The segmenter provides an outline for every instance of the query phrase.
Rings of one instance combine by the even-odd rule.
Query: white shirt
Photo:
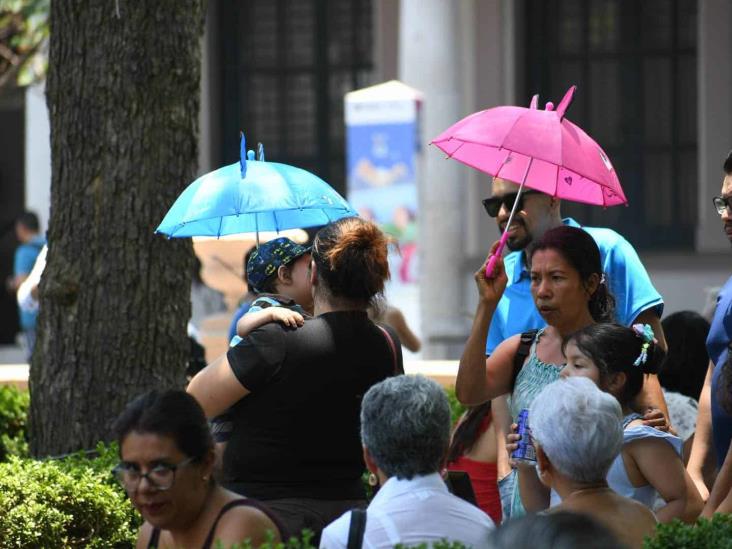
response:
[[[495,527],[493,521],[482,510],[451,494],[438,473],[407,480],[391,477],[380,489],[367,508],[367,519],[363,544],[364,549],[391,549],[399,543],[409,546],[425,543],[429,544],[445,539],[451,542],[458,541],[469,547],[480,548],[487,546],[490,533]],[[346,549],[351,517],[350,510],[326,527],[322,533],[320,549]]]
[[[17,293],[17,301],[20,308],[25,311],[32,312],[38,310],[38,300],[32,296],[32,289],[38,285],[46,264],[47,245],[44,245],[39,254],[29,275],[19,287]]]

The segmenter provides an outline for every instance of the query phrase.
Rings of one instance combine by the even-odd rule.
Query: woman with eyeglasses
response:
[[[220,543],[227,547],[250,540],[255,547],[264,542],[269,534],[275,542],[282,538],[282,530],[273,514],[260,503],[224,489],[213,480],[214,449],[212,437],[203,411],[193,397],[181,390],[171,390],[163,392],[150,391],[130,403],[115,423],[121,461],[114,469],[115,475],[144,519],[144,523],[138,535],[136,548],[197,548],[208,549]]]

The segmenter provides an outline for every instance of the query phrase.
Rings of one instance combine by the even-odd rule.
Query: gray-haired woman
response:
[[[612,464],[623,446],[622,411],[616,399],[598,389],[592,381],[586,378],[574,377],[553,382],[544,388],[534,400],[529,410],[529,423],[537,454],[537,470],[542,483],[556,491],[562,499],[562,503],[549,509],[549,513],[564,511],[585,513],[593,517],[610,529],[624,543],[631,547],[642,547],[644,537],[653,535],[657,520],[648,508],[634,500],[621,496],[609,488],[605,479]]]
[[[444,390],[435,382],[422,376],[401,376],[385,380],[371,387],[363,399],[361,410],[361,436],[365,461],[374,481],[382,486],[367,508],[362,545],[375,548],[391,548],[397,544],[411,545],[434,542],[443,539],[460,542],[470,547],[484,547],[494,526],[490,518],[478,508],[450,494],[440,475],[450,438],[450,410]],[[320,548],[346,548],[352,521],[352,512],[347,512],[323,530]]]

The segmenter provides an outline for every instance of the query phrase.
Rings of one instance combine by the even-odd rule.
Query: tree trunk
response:
[[[64,453],[94,446],[98,441],[111,439],[110,424],[130,399],[149,389],[182,386],[189,349],[185,327],[190,316],[191,244],[184,240],[168,240],[152,232],[180,192],[196,176],[200,69],[200,46],[204,17],[204,2],[198,0],[61,0],[51,2],[51,30],[47,98],[50,116],[52,160],[51,211],[48,236],[49,246],[47,266],[41,282],[38,340],[30,375],[31,403],[30,421],[32,453],[37,456]]]

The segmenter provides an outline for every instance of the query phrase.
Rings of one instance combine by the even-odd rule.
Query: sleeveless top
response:
[[[231,501],[224,505],[215,519],[203,544],[201,549],[210,549],[213,545],[215,531],[222,516],[232,508],[239,506],[246,506],[253,507],[263,512],[275,525],[280,534],[281,539],[286,539],[287,536],[278,518],[264,505],[258,501],[253,499],[244,498]],[[148,549],[157,549],[161,532],[159,528],[154,528],[147,546]]]
[[[633,486],[628,477],[621,453],[616,458],[612,464],[607,476],[607,480],[609,487],[619,494],[637,501],[652,509],[657,495],[656,489],[649,484],[639,487]],[[639,414],[633,413],[625,417],[623,421],[624,435],[623,445],[627,444],[633,441],[651,437],[662,439],[669,443],[679,457],[682,458],[682,452],[683,442],[677,437],[673,435],[645,425],[640,425],[626,428],[632,421],[643,418]]]
[[[536,353],[538,343],[546,328],[542,327],[537,333],[530,349],[529,355],[518,374],[513,390],[509,399],[509,407],[511,416],[514,421],[522,409],[528,409],[537,395],[549,384],[557,380],[564,365],[553,364],[544,362],[539,359]],[[501,481],[511,493],[502,494],[503,512],[504,521],[508,518],[517,518],[527,514],[521,502],[516,469],[512,469],[509,475]]]
[[[517,376],[509,401],[510,413],[514,421],[522,409],[528,409],[536,396],[542,391],[545,386],[557,380],[564,365],[560,365],[542,362],[537,356],[536,349],[539,341],[545,330],[544,327],[537,332],[530,349],[529,355]]]
[[[473,489],[478,507],[491,517],[496,525],[501,524],[502,516],[500,498],[497,483],[497,464],[472,459],[462,455],[448,465],[447,469],[453,471],[462,471],[468,474]],[[487,413],[477,431],[482,435],[487,431],[491,423],[491,414]]]

